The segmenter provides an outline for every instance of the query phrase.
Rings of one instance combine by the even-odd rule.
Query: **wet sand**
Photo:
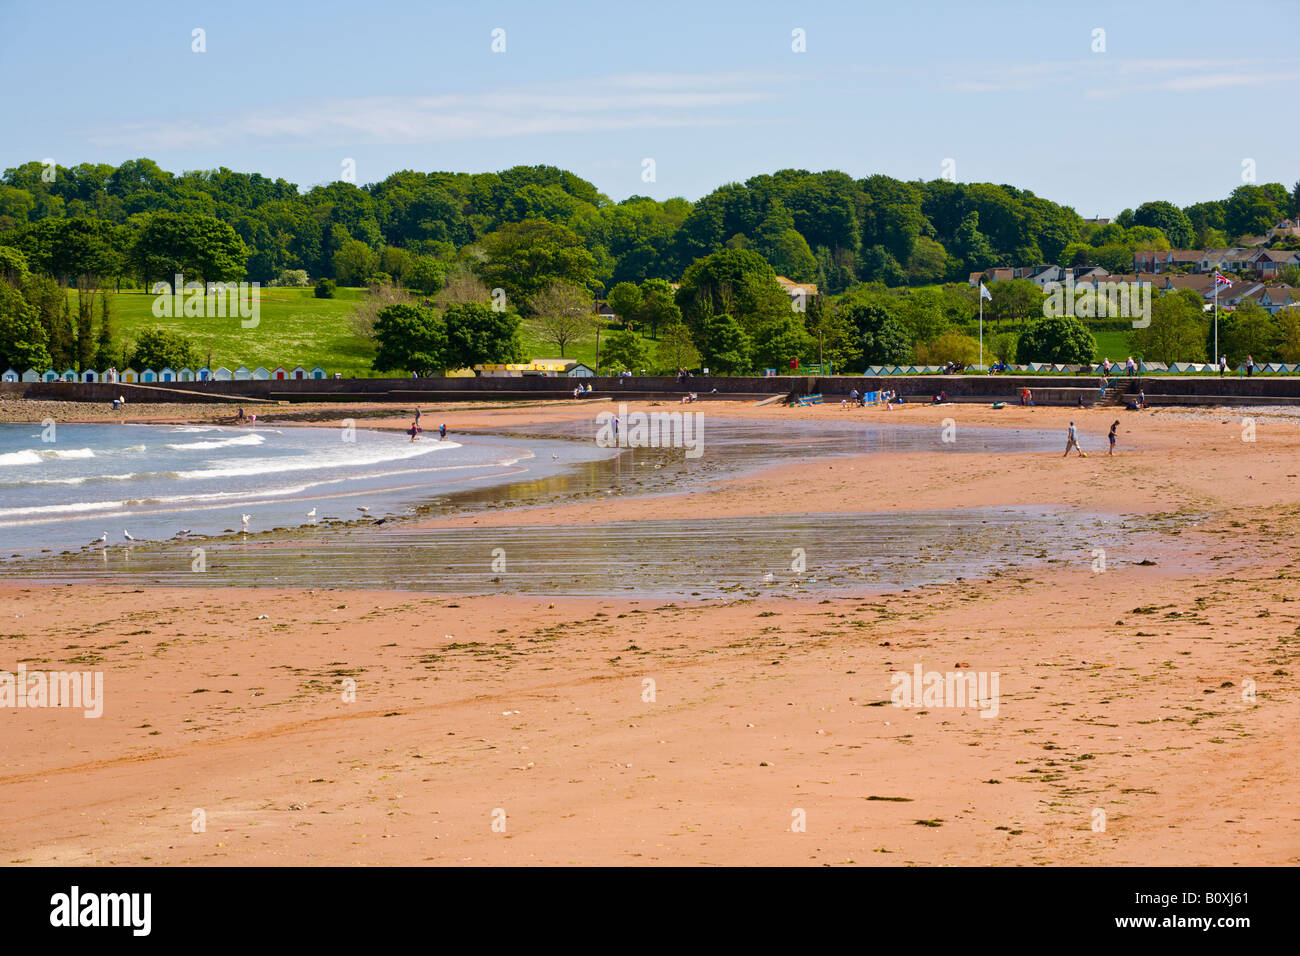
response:
[[[1043,452],[996,457],[927,452],[801,460],[653,498],[624,497],[435,519],[427,527],[561,525],[617,521],[736,519],[1022,505],[1122,514],[1161,531],[1156,563],[1065,561],[1006,567],[989,576],[865,597],[790,594],[673,599],[439,595],[315,588],[293,590],[0,584],[2,668],[103,670],[106,700],[103,718],[55,709],[0,710],[0,860],[17,863],[440,864],[1294,864],[1300,861],[1300,814],[1290,757],[1300,724],[1295,658],[1300,645],[1297,478],[1300,430],[1291,419],[1258,419],[1253,442],[1242,442],[1241,409],[1218,417],[1065,409],[907,408],[893,412],[763,408],[714,402],[692,408],[716,418],[904,421],[932,427],[1034,427],[1081,423],[1088,459]],[[891,674],[923,668],[1000,674],[999,715],[989,720],[972,707],[899,708],[890,704]],[[450,428],[497,428],[591,417],[568,404],[537,410],[445,410]],[[1110,459],[1097,443],[1112,419],[1121,419],[1120,454]],[[346,679],[356,681],[356,701],[342,700]]]

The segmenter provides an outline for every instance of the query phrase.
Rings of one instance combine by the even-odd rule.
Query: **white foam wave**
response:
[[[167,444],[166,448],[174,450],[208,450],[234,446],[240,446],[259,445],[265,443],[265,438],[261,434],[250,433],[229,438],[183,443]]]
[[[319,456],[283,457],[223,463],[218,467],[197,470],[176,472],[175,477],[184,480],[199,480],[213,478],[227,478],[305,470],[372,466],[408,459],[444,449],[455,447],[454,443],[411,443],[389,446],[388,451],[377,451],[322,460]]]
[[[78,459],[94,458],[94,451],[88,447],[79,449],[47,449],[25,450],[0,454],[0,466],[35,464],[45,460]]]

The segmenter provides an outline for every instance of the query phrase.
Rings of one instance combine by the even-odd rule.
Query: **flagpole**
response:
[[[979,343],[980,361],[979,363],[981,367],[984,365],[983,358],[982,331],[982,308],[983,296],[981,291],[979,298]]]
[[[1217,300],[1219,283],[1217,273],[1214,278],[1214,357],[1216,366],[1219,362],[1218,329],[1218,307]]]

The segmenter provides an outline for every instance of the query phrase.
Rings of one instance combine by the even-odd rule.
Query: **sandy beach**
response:
[[[53,708],[0,710],[0,861],[12,864],[301,864],[1282,865],[1300,863],[1300,812],[1290,758],[1300,725],[1298,574],[1300,428],[1294,419],[1239,409],[1190,412],[912,405],[893,410],[695,404],[707,427],[724,419],[911,425],[942,428],[1043,428],[1061,434],[1060,451],[997,455],[914,452],[790,460],[674,493],[565,502],[421,520],[414,528],[558,525],[667,519],[766,518],[777,515],[1039,505],[1115,513],[1163,530],[1147,562],[1104,565],[1091,549],[981,578],[857,597],[745,596],[689,600],[547,597],[509,593],[474,596],[332,589],[149,587],[0,582],[0,670],[103,672],[104,716]],[[894,706],[891,677],[915,669],[999,676],[996,717],[974,706]],[[425,406],[425,417],[456,430],[590,421],[607,401],[497,407]],[[406,409],[293,406],[258,413],[321,424],[366,411],[366,427],[405,428]],[[203,421],[209,408],[131,409],[158,421]],[[1068,421],[1078,422],[1088,458],[1061,458]],[[1118,454],[1105,455],[1105,429],[1120,419]],[[641,402],[631,409],[679,412],[677,406]]]

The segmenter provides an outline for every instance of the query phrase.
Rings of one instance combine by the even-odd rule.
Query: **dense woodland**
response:
[[[1241,185],[1227,197],[1182,208],[1159,200],[1122,212],[1109,224],[1086,223],[1074,210],[1005,184],[902,181],[878,174],[860,180],[838,171],[785,170],[720,187],[696,202],[634,196],[617,203],[571,172],[548,166],[518,167],[493,174],[399,172],[368,186],[337,182],[303,191],[292,182],[224,169],[174,174],[142,158],[119,165],[46,166],[35,161],[4,172],[0,188],[0,362],[19,368],[49,362],[88,367],[117,358],[106,289],[141,288],[181,272],[187,280],[305,284],[389,287],[411,294],[402,307],[440,295],[436,316],[381,322],[371,316],[379,356],[399,370],[403,350],[424,355],[416,371],[434,371],[467,354],[491,361],[512,355],[508,333],[494,352],[441,352],[447,310],[503,288],[512,314],[540,322],[563,353],[566,338],[585,334],[578,317],[594,298],[606,298],[624,320],[610,366],[688,366],[701,358],[717,370],[742,371],[825,357],[839,364],[937,360],[970,350],[965,338],[977,302],[965,285],[967,274],[996,265],[1097,264],[1117,273],[1131,270],[1133,250],[1224,246],[1300,213],[1300,185]],[[1033,318],[1042,297],[998,288],[993,319]],[[806,311],[792,312],[775,275],[820,287]],[[408,341],[412,322],[429,326],[422,343]],[[80,290],[70,307],[64,288]]]

